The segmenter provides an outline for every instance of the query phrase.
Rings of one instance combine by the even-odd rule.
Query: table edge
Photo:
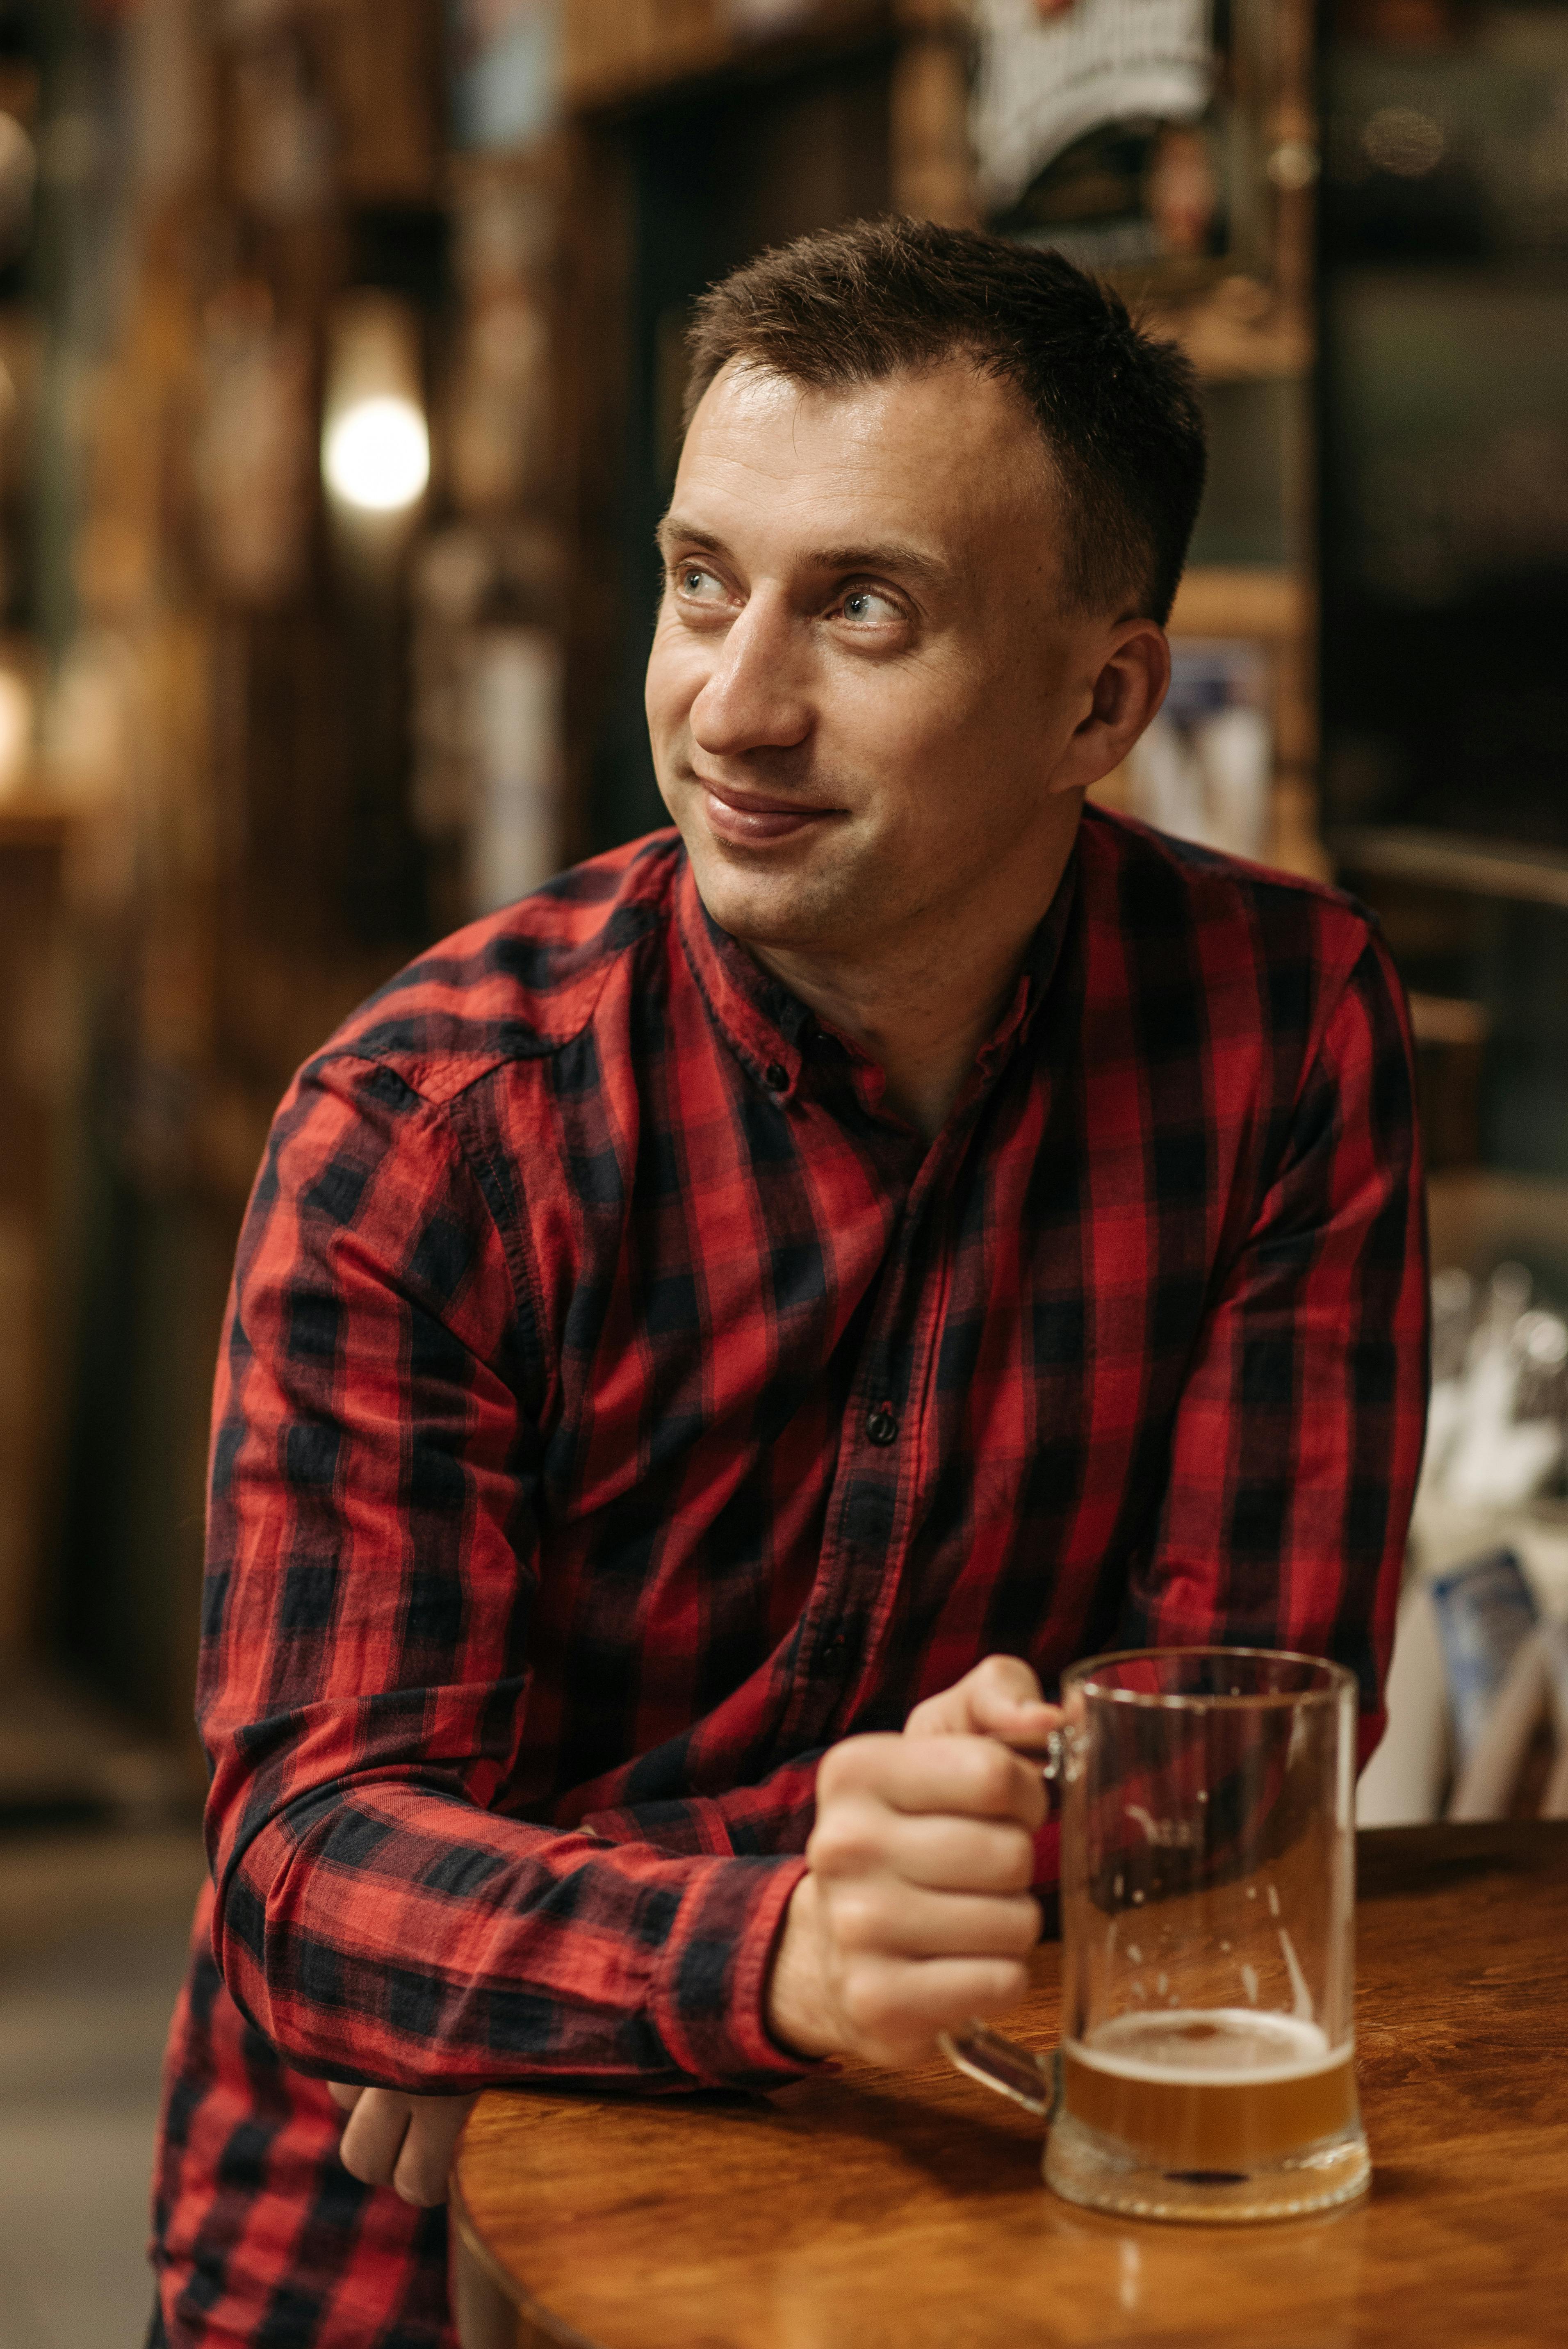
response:
[[[559,2349],[603,2349],[602,2345],[531,2296],[518,2280],[510,2274],[487,2246],[463,2198],[456,2156],[449,2178],[448,2222],[462,2250],[508,2302],[534,2329],[540,2339],[557,2344]]]
[[[466,2122],[454,2152],[449,2177],[449,2217],[467,2254],[542,2340],[556,2345],[556,2349],[603,2349],[603,2344],[581,2332],[528,2292],[490,2251],[463,2196],[460,2169],[469,2123]],[[1466,1822],[1431,1821],[1357,1829],[1356,1839],[1358,1858],[1367,1849],[1390,1851],[1401,1840],[1446,1840],[1455,1857],[1491,1848],[1498,1857],[1532,1843],[1538,1848],[1568,1840],[1568,1821],[1507,1820]],[[560,2084],[511,2083],[480,2093],[469,2119],[490,2095],[560,2092]]]

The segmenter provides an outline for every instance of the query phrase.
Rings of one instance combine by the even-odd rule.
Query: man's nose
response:
[[[692,705],[689,724],[697,748],[714,757],[738,756],[756,750],[794,748],[810,732],[811,715],[803,676],[804,656],[797,621],[782,600],[755,592],[724,635],[713,669]]]

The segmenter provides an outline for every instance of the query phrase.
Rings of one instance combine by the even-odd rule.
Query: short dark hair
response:
[[[890,217],[813,234],[762,254],[710,288],[698,302],[690,333],[686,422],[715,377],[732,360],[769,368],[814,389],[845,388],[962,356],[1017,388],[1033,412],[1064,492],[1068,533],[1067,590],[1082,610],[1124,609],[1168,619],[1203,487],[1206,461],[1203,423],[1191,366],[1176,347],[1141,332],[1117,295],[1052,251],[1034,250],[987,233]]]

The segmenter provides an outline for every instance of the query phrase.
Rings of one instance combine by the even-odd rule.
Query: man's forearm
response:
[[[809,1873],[794,1888],[775,1947],[765,1992],[765,2018],[771,2035],[784,2052],[810,2061],[837,2053],[841,2044],[829,2002],[822,1955],[822,1928],[817,1883]]]
[[[765,1975],[799,1860],[664,1855],[645,1844],[611,1845],[583,1832],[561,1834],[479,1809],[406,1782],[361,1785],[327,1808],[315,1802],[304,1834],[294,1834],[286,1813],[262,1829],[221,1878],[213,1941],[226,1983],[247,2013],[293,2065],[318,2075],[418,2092],[460,2094],[498,2082],[549,2075],[672,2089],[694,2084],[764,2085],[799,2068],[769,2037],[762,2017]]]

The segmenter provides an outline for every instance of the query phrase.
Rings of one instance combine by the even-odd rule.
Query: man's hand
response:
[[[1027,1664],[1014,1657],[998,1655],[986,1658],[952,1688],[923,1701],[908,1715],[904,1735],[986,1734],[1024,1753],[1043,1752],[1050,1733],[1063,1723],[1062,1709],[1043,1702],[1037,1677]]]
[[[345,2168],[364,2184],[393,2188],[404,2201],[426,2209],[444,2204],[448,2198],[448,2176],[459,2136],[475,2098],[471,2096],[419,2095],[331,2082],[328,2091],[336,2104],[349,2115],[338,2150]]]
[[[1036,1676],[1017,1660],[994,1657],[912,1713],[903,1734],[853,1737],[829,1751],[819,1770],[817,1823],[806,1851],[810,1868],[791,1899],[769,1982],[767,2020],[778,2041],[803,2054],[853,2054],[894,2067],[927,2060],[939,2033],[1007,2008],[1026,1987],[1026,1955],[1039,1936],[1039,1910],[1030,1896],[1034,1833],[1046,1816],[1041,1774],[1007,1747],[1039,1748],[1062,1716],[1042,1702]]]

